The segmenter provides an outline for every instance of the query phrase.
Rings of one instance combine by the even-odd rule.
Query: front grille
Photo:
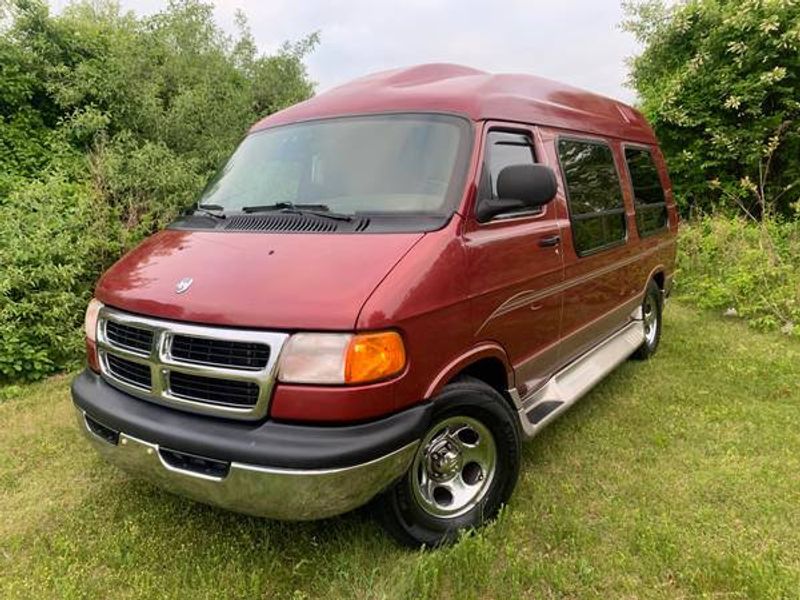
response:
[[[146,390],[150,390],[152,386],[150,366],[148,366],[125,359],[112,354],[106,354],[106,360],[109,371],[116,377],[127,383],[141,388]]]
[[[242,342],[175,335],[172,340],[171,347],[171,354],[173,358],[194,363],[217,365],[227,367],[239,367],[247,369],[263,369],[268,363],[270,351],[267,345],[249,342]]]
[[[211,378],[177,372],[171,372],[169,378],[169,384],[171,395],[190,400],[209,402],[217,404],[240,406],[254,406],[258,400],[259,392],[259,386],[251,382]]]
[[[151,351],[153,339],[153,331],[111,321],[106,321],[106,335],[111,342],[118,346],[136,351],[140,351],[147,354]]]
[[[289,335],[283,333],[197,325],[138,316],[104,307],[100,310],[97,343],[101,359],[100,363],[103,377],[114,386],[136,397],[186,411],[235,419],[251,420],[265,417],[276,377],[277,359]]]

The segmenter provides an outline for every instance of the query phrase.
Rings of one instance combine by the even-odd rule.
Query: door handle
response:
[[[554,235],[552,236],[544,237],[539,239],[538,244],[541,247],[550,247],[557,246],[560,242],[560,235]]]

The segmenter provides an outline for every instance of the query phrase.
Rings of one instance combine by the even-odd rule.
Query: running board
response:
[[[532,437],[566,410],[595,385],[639,348],[645,340],[643,323],[639,320],[634,320],[620,330],[568,365],[549,379],[546,383],[520,402],[519,417],[524,434],[528,437]]]

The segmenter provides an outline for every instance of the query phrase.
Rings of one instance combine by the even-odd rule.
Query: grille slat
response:
[[[263,369],[268,363],[270,352],[269,346],[251,342],[242,342],[177,335],[173,337],[171,348],[171,355],[178,360],[196,363],[248,369]]]
[[[172,371],[169,376],[170,392],[175,396],[187,399],[225,405],[246,406],[253,406],[257,403],[259,392],[259,386],[255,383],[243,381],[222,380]]]
[[[114,344],[121,347],[140,352],[148,353],[152,350],[153,335],[152,331],[112,321],[106,321],[105,325],[106,331],[106,337]]]
[[[150,390],[152,386],[151,373],[149,366],[137,363],[117,356],[112,354],[106,354],[106,360],[109,369],[114,376],[129,384],[139,387],[146,390]]]

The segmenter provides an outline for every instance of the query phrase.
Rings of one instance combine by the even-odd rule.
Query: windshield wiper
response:
[[[224,211],[224,207],[219,205],[209,204],[204,205],[197,205],[194,212],[198,214],[198,212],[216,219],[225,219],[226,215],[221,211]]]
[[[241,209],[244,213],[252,213],[276,211],[300,215],[308,214],[329,219],[348,222],[352,221],[352,216],[345,214],[333,212],[326,204],[295,204],[291,202],[280,202],[270,205],[262,205],[246,206]]]

